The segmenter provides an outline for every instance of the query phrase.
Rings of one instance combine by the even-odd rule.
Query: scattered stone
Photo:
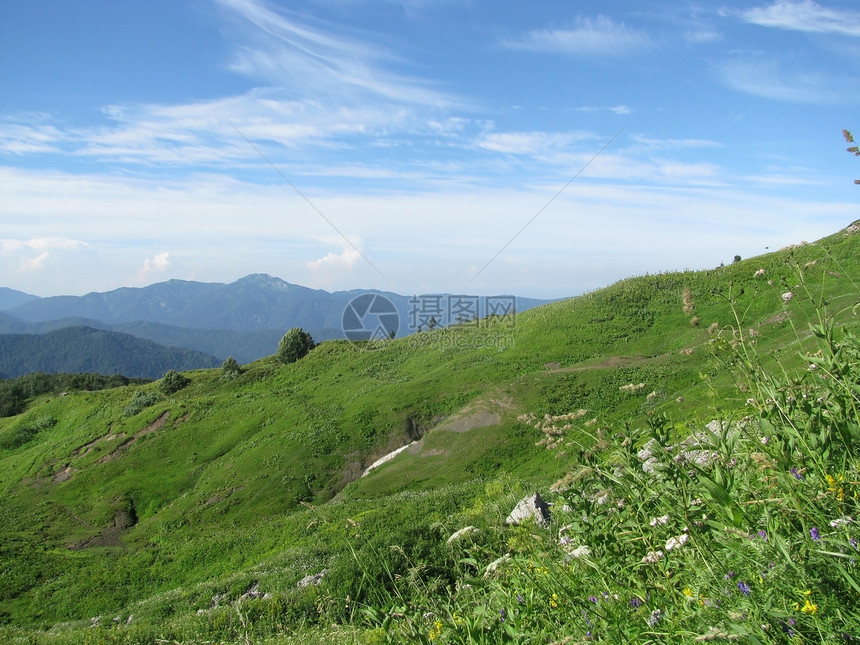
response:
[[[309,586],[316,586],[320,585],[325,576],[329,573],[329,569],[324,569],[318,573],[308,575],[301,579],[297,584],[297,588],[305,588]]]
[[[533,519],[535,523],[543,527],[547,527],[550,520],[550,511],[548,505],[541,497],[538,492],[521,500],[506,519],[506,523],[510,525],[518,525],[529,518]]]
[[[240,596],[240,600],[246,600],[263,599],[269,596],[263,592],[259,591],[259,583],[255,581],[251,586],[247,592]]]

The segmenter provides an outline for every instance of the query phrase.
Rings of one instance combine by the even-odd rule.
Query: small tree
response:
[[[289,330],[284,336],[279,343],[277,354],[278,359],[286,364],[292,363],[302,358],[316,346],[310,334],[298,326]]]
[[[159,383],[159,388],[163,394],[168,395],[176,392],[185,387],[190,383],[190,379],[179,373],[174,370],[168,370],[163,376]]]
[[[232,380],[239,376],[242,372],[241,368],[236,360],[231,355],[222,363],[221,370],[221,378],[224,380]]]

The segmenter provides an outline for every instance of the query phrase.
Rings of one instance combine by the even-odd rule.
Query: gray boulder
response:
[[[506,523],[510,525],[518,525],[530,518],[534,520],[536,524],[543,527],[547,527],[551,517],[549,507],[539,494],[540,493],[536,493],[521,500],[506,519]]]

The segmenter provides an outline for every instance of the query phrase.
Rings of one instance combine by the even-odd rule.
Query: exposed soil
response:
[[[119,445],[112,451],[100,459],[98,463],[105,463],[115,458],[123,451],[135,443],[139,438],[163,428],[169,418],[169,411],[166,411],[154,421],[127,439]]]

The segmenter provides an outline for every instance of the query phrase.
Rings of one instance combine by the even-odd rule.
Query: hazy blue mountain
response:
[[[195,329],[220,329],[241,332],[272,330],[283,332],[292,327],[299,326],[307,330],[341,330],[344,310],[353,298],[366,293],[380,294],[392,301],[400,316],[399,337],[413,332],[415,303],[409,304],[414,297],[372,290],[339,291],[332,293],[292,284],[268,275],[254,274],[229,284],[173,280],[140,288],[123,288],[103,293],[91,293],[80,297],[60,296],[34,300],[10,309],[6,313],[27,322],[42,322],[73,317],[98,320],[111,325],[136,322],[146,322]],[[546,301],[517,297],[516,304],[518,311],[523,311]]]
[[[27,302],[40,299],[38,298],[40,297],[5,287],[0,287],[0,312],[18,306]]]
[[[0,377],[11,378],[34,372],[61,373],[75,373],[92,372],[109,375],[118,374],[129,377],[158,378],[171,368],[178,371],[219,366],[221,362],[217,357],[202,352],[176,347],[167,347],[131,335],[85,327],[68,327],[41,334],[0,334]]]

